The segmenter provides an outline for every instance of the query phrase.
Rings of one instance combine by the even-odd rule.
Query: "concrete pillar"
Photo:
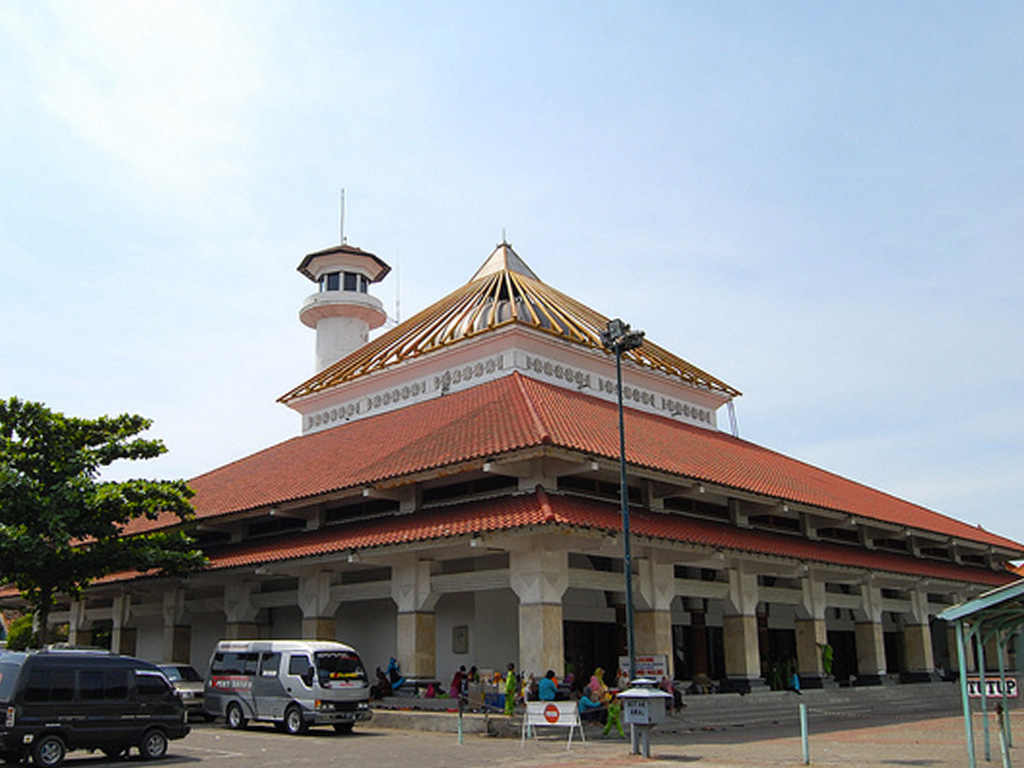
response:
[[[637,610],[635,614],[634,624],[637,655],[665,655],[671,665],[674,655],[671,612],[666,610]]]
[[[758,642],[757,615],[733,615],[723,617],[723,629],[725,652],[725,670],[730,689],[744,691],[763,683],[760,677],[760,660]]]
[[[532,672],[538,679],[548,669],[555,670],[560,677],[564,672],[565,660],[562,598],[568,586],[568,554],[564,551],[548,551],[538,548],[510,552],[510,585],[519,599],[519,663],[517,668],[521,672]]]
[[[824,619],[802,619],[798,618],[795,622],[795,629],[797,656],[797,668],[802,688],[818,688],[823,687],[826,677],[822,654],[822,648],[827,642],[827,636],[826,623]]]
[[[163,594],[162,611],[164,630],[162,644],[162,655],[163,659],[173,662],[185,664],[191,663],[191,627],[185,620],[185,595],[184,590],[176,589]],[[236,635],[233,639],[256,636],[253,633],[244,635]],[[225,602],[229,599],[226,593]],[[228,637],[230,638],[230,624]]]
[[[886,665],[883,628],[881,622],[863,621],[857,621],[855,629],[856,633],[857,659],[858,672],[857,677],[857,685],[878,685],[883,683],[886,673]]]
[[[745,691],[766,685],[761,678],[757,615],[758,591],[757,574],[744,563],[740,562],[728,571],[729,581],[729,590],[723,622],[723,627],[727,689]]]
[[[676,595],[674,565],[670,563],[660,563],[651,558],[637,558],[636,596],[634,618],[636,655],[664,655],[668,659],[670,672],[674,656],[671,609],[672,603]]]
[[[927,593],[915,589],[911,594],[911,613],[905,617],[903,628],[904,653],[906,669],[902,679],[906,682],[923,682],[930,681],[935,667],[934,654],[927,602]]]
[[[226,639],[259,639],[259,627],[256,621],[258,608],[253,605],[252,599],[253,585],[245,583],[226,585],[224,593],[224,598],[226,621]],[[174,625],[167,623],[165,614],[165,627],[172,629]]]
[[[855,628],[855,638],[857,650],[857,685],[879,685],[885,683],[887,672],[882,619],[883,615],[881,587],[875,586],[872,578],[868,577],[861,585],[861,606],[854,611],[856,621]]]
[[[135,648],[135,631],[127,626],[130,620],[131,599],[129,595],[120,595],[114,598],[112,607],[111,652],[134,656]]]
[[[564,674],[564,644],[563,609],[561,604],[544,603],[526,604],[521,603],[519,609],[519,627],[521,670],[533,673],[538,680],[548,669],[555,670],[559,677]]]
[[[69,620],[69,628],[68,643],[72,646],[87,646],[91,644],[92,638],[90,628],[90,623],[87,618],[87,614],[85,602],[80,600],[76,600],[70,603]]]
[[[922,682],[931,680],[931,674],[935,667],[930,628],[929,624],[905,624],[903,629],[905,649],[905,657],[907,669],[906,676],[908,682]]]
[[[803,688],[819,688],[825,685],[827,675],[824,665],[822,651],[827,642],[827,630],[826,613],[827,607],[825,581],[816,578],[809,571],[801,580],[802,601],[796,608],[795,632],[797,657],[797,671]]]
[[[397,606],[397,633],[396,644],[399,662],[406,678],[411,680],[436,678],[436,619],[434,611],[439,595],[433,591],[431,583],[431,562],[410,556],[393,564],[391,579],[391,595]]]
[[[331,589],[332,573],[324,571],[317,571],[300,576],[297,598],[299,607],[303,614],[302,625],[302,638],[310,640],[337,640],[335,614],[340,601],[331,598]]]
[[[405,677],[410,680],[425,679],[434,679],[436,675],[436,617],[433,611],[411,612],[399,612],[397,616],[397,650],[400,663]]]

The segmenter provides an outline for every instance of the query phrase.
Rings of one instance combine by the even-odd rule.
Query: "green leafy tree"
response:
[[[161,526],[159,530],[133,532],[129,527],[141,519],[184,523],[195,515],[189,502],[193,493],[183,481],[128,480],[120,482],[100,481],[101,470],[120,459],[135,460],[155,457],[167,451],[162,442],[138,437],[152,422],[136,414],[86,419],[66,416],[39,403],[12,398],[0,402],[0,583],[15,584],[38,616],[38,645],[45,645],[49,613],[57,595],[78,596],[92,581],[112,573],[134,571],[180,576],[203,566],[207,561],[192,539],[178,526]]]

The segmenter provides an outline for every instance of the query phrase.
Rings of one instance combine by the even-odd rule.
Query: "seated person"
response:
[[[578,708],[581,720],[597,722],[603,725],[606,721],[607,713],[604,704],[591,698],[592,692],[588,685],[583,691],[578,702]]]
[[[543,678],[539,681],[538,688],[538,698],[542,701],[554,701],[557,697],[557,681],[553,670],[548,670]]]

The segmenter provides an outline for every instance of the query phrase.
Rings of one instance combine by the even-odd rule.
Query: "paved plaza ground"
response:
[[[388,768],[395,766],[434,768],[585,766],[686,765],[722,768],[760,768],[803,765],[799,728],[787,723],[693,731],[671,726],[654,738],[651,760],[630,754],[628,742],[602,738],[599,731],[588,729],[586,744],[575,742],[569,751],[563,738],[549,736],[521,745],[519,739],[466,735],[460,745],[456,734],[379,727],[370,723],[348,736],[338,736],[329,730],[315,729],[303,737],[285,736],[268,727],[254,726],[243,732],[230,732],[217,725],[199,725],[186,740],[172,743],[172,756],[163,764],[211,762],[220,768],[315,768],[342,763],[363,768]],[[850,768],[890,768],[901,766],[922,766],[928,768],[958,768],[968,765],[962,720],[957,716],[883,722],[878,719],[829,719],[812,715],[809,736],[811,765]],[[980,715],[975,717],[978,766],[1001,765],[997,733],[992,723],[992,762],[985,763]],[[1011,751],[1018,762],[1024,761],[1024,712],[1013,714],[1013,731],[1020,734],[1020,746]]]

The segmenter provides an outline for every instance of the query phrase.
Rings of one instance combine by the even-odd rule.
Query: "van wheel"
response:
[[[150,760],[163,758],[166,755],[168,747],[168,740],[166,736],[162,731],[155,729],[151,729],[145,733],[138,746],[141,758],[144,760]]]
[[[308,726],[303,717],[301,709],[297,706],[293,705],[286,709],[284,717],[284,724],[286,732],[292,735],[302,734],[307,730]]]
[[[32,751],[32,759],[35,764],[44,768],[55,768],[63,762],[66,755],[66,746],[62,738],[55,734],[47,734],[37,740]]]
[[[225,723],[228,728],[234,730],[246,728],[247,720],[240,705],[236,702],[232,702],[227,705],[225,716]]]
[[[354,723],[350,722],[344,723],[337,723],[333,724],[333,729],[338,733],[344,734],[348,734],[352,733],[354,727]]]

